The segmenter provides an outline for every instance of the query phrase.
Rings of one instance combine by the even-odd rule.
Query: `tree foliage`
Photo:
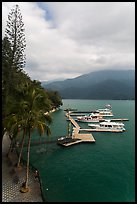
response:
[[[55,108],[59,107],[63,105],[62,100],[60,94],[56,91],[47,91],[45,90],[52,103],[52,107]]]
[[[10,65],[14,67],[16,67],[16,69],[20,69],[24,67],[26,62],[26,58],[24,53],[26,45],[25,35],[24,30],[25,32],[24,25],[24,24],[22,20],[22,16],[18,5],[16,5],[15,8],[12,9],[8,16],[7,27],[6,26],[5,36],[8,40],[10,42],[12,54],[11,57],[11,61]]]

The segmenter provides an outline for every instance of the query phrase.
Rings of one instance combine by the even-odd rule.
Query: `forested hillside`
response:
[[[49,90],[58,90],[63,98],[82,99],[134,99],[135,97],[135,71],[133,70],[104,70],[102,71],[92,72],[88,74],[84,75],[82,75],[73,79],[67,79],[67,80],[50,83],[44,86]]]

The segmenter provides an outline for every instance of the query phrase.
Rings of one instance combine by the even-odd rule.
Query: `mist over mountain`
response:
[[[59,92],[62,98],[67,99],[119,99],[134,99],[135,97],[135,70],[102,70],[104,71],[99,71],[88,73],[72,79],[67,79],[63,81],[58,81],[52,82],[47,84],[41,83],[44,88],[50,90],[55,90]]]

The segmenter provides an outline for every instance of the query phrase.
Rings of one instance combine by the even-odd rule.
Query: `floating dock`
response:
[[[95,110],[87,110],[83,111],[71,111],[76,114],[81,113],[88,113],[95,112]]]
[[[95,142],[95,140],[93,136],[91,135],[93,134],[78,134],[76,138],[75,136],[75,139],[79,139],[78,140],[67,143],[64,143],[61,145],[66,146],[71,146],[71,145],[83,142]]]
[[[70,116],[85,116],[85,114],[81,113],[71,113]]]
[[[118,118],[116,119],[110,119],[110,121],[129,121],[129,119],[125,118],[120,118],[122,119]]]
[[[84,134],[79,134],[80,128],[80,127],[74,119],[67,113],[66,115],[73,125],[74,126],[73,128],[73,132],[71,138],[72,136],[72,141],[68,142],[61,142],[59,143],[58,141],[58,144],[68,147],[66,146],[70,146],[78,143],[85,142],[95,142],[95,140],[93,136],[91,135],[93,134],[86,134],[82,133]]]
[[[126,132],[122,130],[118,130],[104,129],[99,129],[95,128],[97,129],[90,128],[88,129],[80,129],[79,131],[93,132],[118,132],[116,133],[121,132]]]

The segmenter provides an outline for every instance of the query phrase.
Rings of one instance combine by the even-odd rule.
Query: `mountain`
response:
[[[61,79],[47,81],[41,81],[42,86],[45,87],[46,87],[46,85],[51,83],[59,81],[63,81],[65,79],[63,79],[59,78]]]
[[[63,81],[59,81],[50,83],[46,85],[42,84],[44,88],[51,90],[58,90],[63,99],[64,98],[77,99],[134,99],[135,97],[135,71],[133,70],[104,70],[100,71],[92,72],[91,73],[83,75],[80,76],[72,79],[67,79]]]

